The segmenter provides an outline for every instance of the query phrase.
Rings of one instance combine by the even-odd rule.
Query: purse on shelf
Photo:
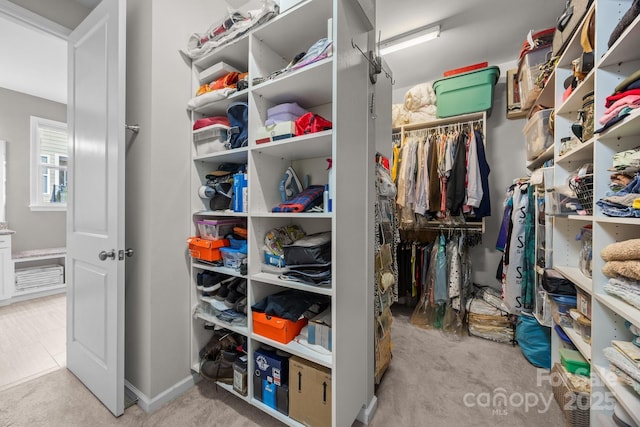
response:
[[[575,31],[576,31],[586,14],[593,1],[594,0],[567,0],[564,11],[557,19],[556,31],[555,31],[553,39],[553,56],[559,56],[563,53]]]

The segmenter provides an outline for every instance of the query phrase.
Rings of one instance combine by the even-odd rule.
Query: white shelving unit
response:
[[[191,260],[191,305],[193,309],[203,300],[195,285],[197,273],[206,270],[247,278],[248,322],[246,327],[232,326],[215,318],[200,314],[192,320],[191,365],[196,374],[199,368],[199,351],[208,341],[211,333],[203,328],[205,321],[224,327],[246,337],[248,354],[248,396],[241,396],[228,385],[219,385],[287,425],[302,426],[300,422],[283,414],[255,399],[251,375],[254,371],[254,351],[264,344],[331,369],[332,379],[332,426],[351,425],[355,419],[368,420],[375,409],[373,390],[373,299],[370,291],[373,280],[373,223],[375,138],[367,104],[373,89],[368,77],[369,64],[352,43],[365,49],[375,37],[374,25],[366,21],[358,3],[344,0],[305,0],[233,42],[217,49],[191,63],[193,92],[199,86],[199,72],[222,61],[241,71],[249,71],[249,88],[226,99],[205,105],[191,112],[193,121],[213,115],[224,115],[230,102],[243,101],[248,103],[249,142],[247,147],[198,156],[192,147],[191,182],[193,233],[197,235],[196,220],[203,218],[235,218],[246,221],[248,230],[248,271],[245,277],[235,271]],[[251,306],[267,296],[288,289],[293,289],[330,297],[332,313],[332,354],[321,353],[295,341],[283,344],[254,332]],[[276,274],[261,272],[264,234],[274,227],[297,224],[308,234],[330,231],[332,236],[332,283],[330,287],[316,287],[279,279]],[[333,211],[322,213],[272,213],[272,208],[280,203],[279,183],[286,169],[292,165],[300,177],[310,176],[310,184],[326,184],[328,180],[327,159],[332,159],[336,187],[332,189]],[[205,175],[225,162],[248,164],[248,213],[212,211],[198,195],[198,188],[206,181]],[[294,101],[306,109],[332,121],[332,130],[260,144],[255,143],[257,130],[264,125],[269,107]],[[266,76],[286,66],[295,55],[306,50],[323,36],[333,40],[333,55],[301,69],[255,85],[252,79]]]
[[[599,129],[598,119],[604,115],[605,98],[611,94],[618,83],[640,68],[640,51],[637,46],[640,35],[640,17],[634,21],[611,48],[607,47],[609,36],[620,19],[632,4],[632,0],[596,0],[593,5],[596,15],[595,52],[596,66],[566,100],[562,101],[563,83],[572,73],[571,61],[581,55],[580,30],[571,40],[541,96],[545,95],[546,105],[554,105],[556,113],[554,139],[555,152],[553,169],[555,186],[565,185],[569,175],[585,163],[594,163],[593,215],[553,216],[553,267],[592,298],[592,338],[590,346],[571,328],[562,328],[573,343],[592,366],[592,392],[601,397],[612,396],[640,424],[640,396],[629,387],[618,382],[609,370],[609,361],[604,357],[603,349],[610,346],[613,339],[628,340],[632,337],[624,325],[626,320],[640,327],[640,311],[618,298],[607,294],[603,289],[608,279],[601,273],[604,262],[599,255],[602,249],[610,243],[640,237],[640,219],[606,217],[595,204],[608,190],[609,178],[613,155],[620,151],[637,147],[640,134],[640,114],[634,113],[620,123],[561,154],[560,140],[571,135],[571,124],[575,122],[578,110],[582,107],[582,97],[589,92],[595,91],[595,127]],[[592,279],[585,277],[578,266],[580,242],[575,239],[581,228],[591,224],[593,229],[592,250],[593,256]],[[599,404],[591,409],[591,426],[611,425],[611,411]],[[558,347],[561,343],[554,331],[552,337],[552,361],[558,361]],[[548,89],[554,88],[554,101],[549,104]]]

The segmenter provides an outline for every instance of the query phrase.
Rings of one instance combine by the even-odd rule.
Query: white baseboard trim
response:
[[[196,383],[195,376],[191,375],[175,384],[155,397],[154,398],[150,398],[143,393],[134,386],[125,380],[125,387],[127,388],[138,398],[137,405],[147,413],[152,413],[166,403],[171,401],[191,389]]]
[[[374,394],[368,406],[362,408],[357,416],[357,420],[366,425],[370,423],[377,409],[377,398]]]

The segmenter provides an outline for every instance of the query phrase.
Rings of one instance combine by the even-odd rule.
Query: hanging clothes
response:
[[[398,197],[397,202],[400,207],[401,228],[408,229],[422,223],[421,218],[432,219],[441,219],[464,216],[467,220],[478,220],[491,214],[488,176],[490,169],[486,159],[482,131],[473,128],[473,123],[467,123],[406,132],[399,155],[399,163],[397,175]]]
[[[479,207],[473,211],[476,219],[480,219],[491,215],[491,207],[489,185],[489,180],[490,168],[486,158],[482,133],[477,130],[474,133],[476,143],[477,157],[482,189],[482,198]]]
[[[522,287],[524,278],[525,260],[526,224],[528,208],[528,183],[520,183],[514,188],[513,195],[513,208],[511,218],[513,225],[509,240],[508,259],[503,268],[503,298],[507,306],[512,314],[518,314],[522,308]]]

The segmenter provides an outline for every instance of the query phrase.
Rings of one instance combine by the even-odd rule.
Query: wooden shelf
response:
[[[596,222],[606,224],[634,225],[640,225],[640,218],[620,217],[607,217],[604,216],[596,218]]]
[[[294,160],[323,157],[330,158],[332,151],[332,140],[333,130],[328,130],[321,132],[299,136],[261,144],[254,144],[250,147],[252,151],[278,157]]]
[[[616,66],[621,63],[639,59],[640,55],[639,55],[637,42],[640,38],[640,17],[637,17],[625,30],[618,39],[604,55],[597,65],[598,68],[604,68],[612,66]]]
[[[559,266],[554,266],[553,269],[557,271],[581,289],[591,295],[593,292],[593,284],[592,279],[585,276],[582,273],[579,268],[575,267]]]
[[[586,160],[593,160],[593,152],[594,140],[593,138],[583,143],[579,143],[569,151],[558,157],[555,161],[558,164],[566,164],[572,162],[578,162]]]
[[[614,296],[603,294],[595,294],[596,300],[601,303],[620,316],[637,326],[640,327],[640,310],[627,303],[621,299]]]
[[[333,360],[332,354],[327,355],[320,353],[300,344],[294,340],[287,344],[283,344],[258,334],[252,332],[251,338],[263,343],[292,354],[326,367],[332,368]]]
[[[561,327],[565,333],[571,340],[574,345],[582,355],[587,361],[591,362],[591,345],[586,343],[582,338],[573,328],[569,327],[562,327]]]
[[[279,279],[277,275],[268,273],[258,273],[251,276],[251,279],[254,280],[287,288],[299,290],[329,296],[333,295],[333,289],[330,287],[321,287],[309,285],[292,281],[288,281]]]
[[[599,140],[602,140],[603,142],[616,141],[621,138],[640,135],[640,109],[637,109],[630,114],[622,121],[612,126],[599,135]]]
[[[567,219],[568,218],[570,220],[579,221],[592,222],[594,217],[591,215],[579,215],[575,214],[577,215],[568,215]]]
[[[640,396],[636,393],[628,386],[617,381],[614,374],[606,367],[598,366],[592,367],[592,371],[596,372],[598,377],[611,392],[613,394],[617,401],[633,419],[635,423],[640,425]]]
[[[266,413],[277,419],[283,423],[289,426],[294,427],[306,427],[302,424],[272,408],[266,405],[260,401],[254,398],[250,400],[251,404]]]

